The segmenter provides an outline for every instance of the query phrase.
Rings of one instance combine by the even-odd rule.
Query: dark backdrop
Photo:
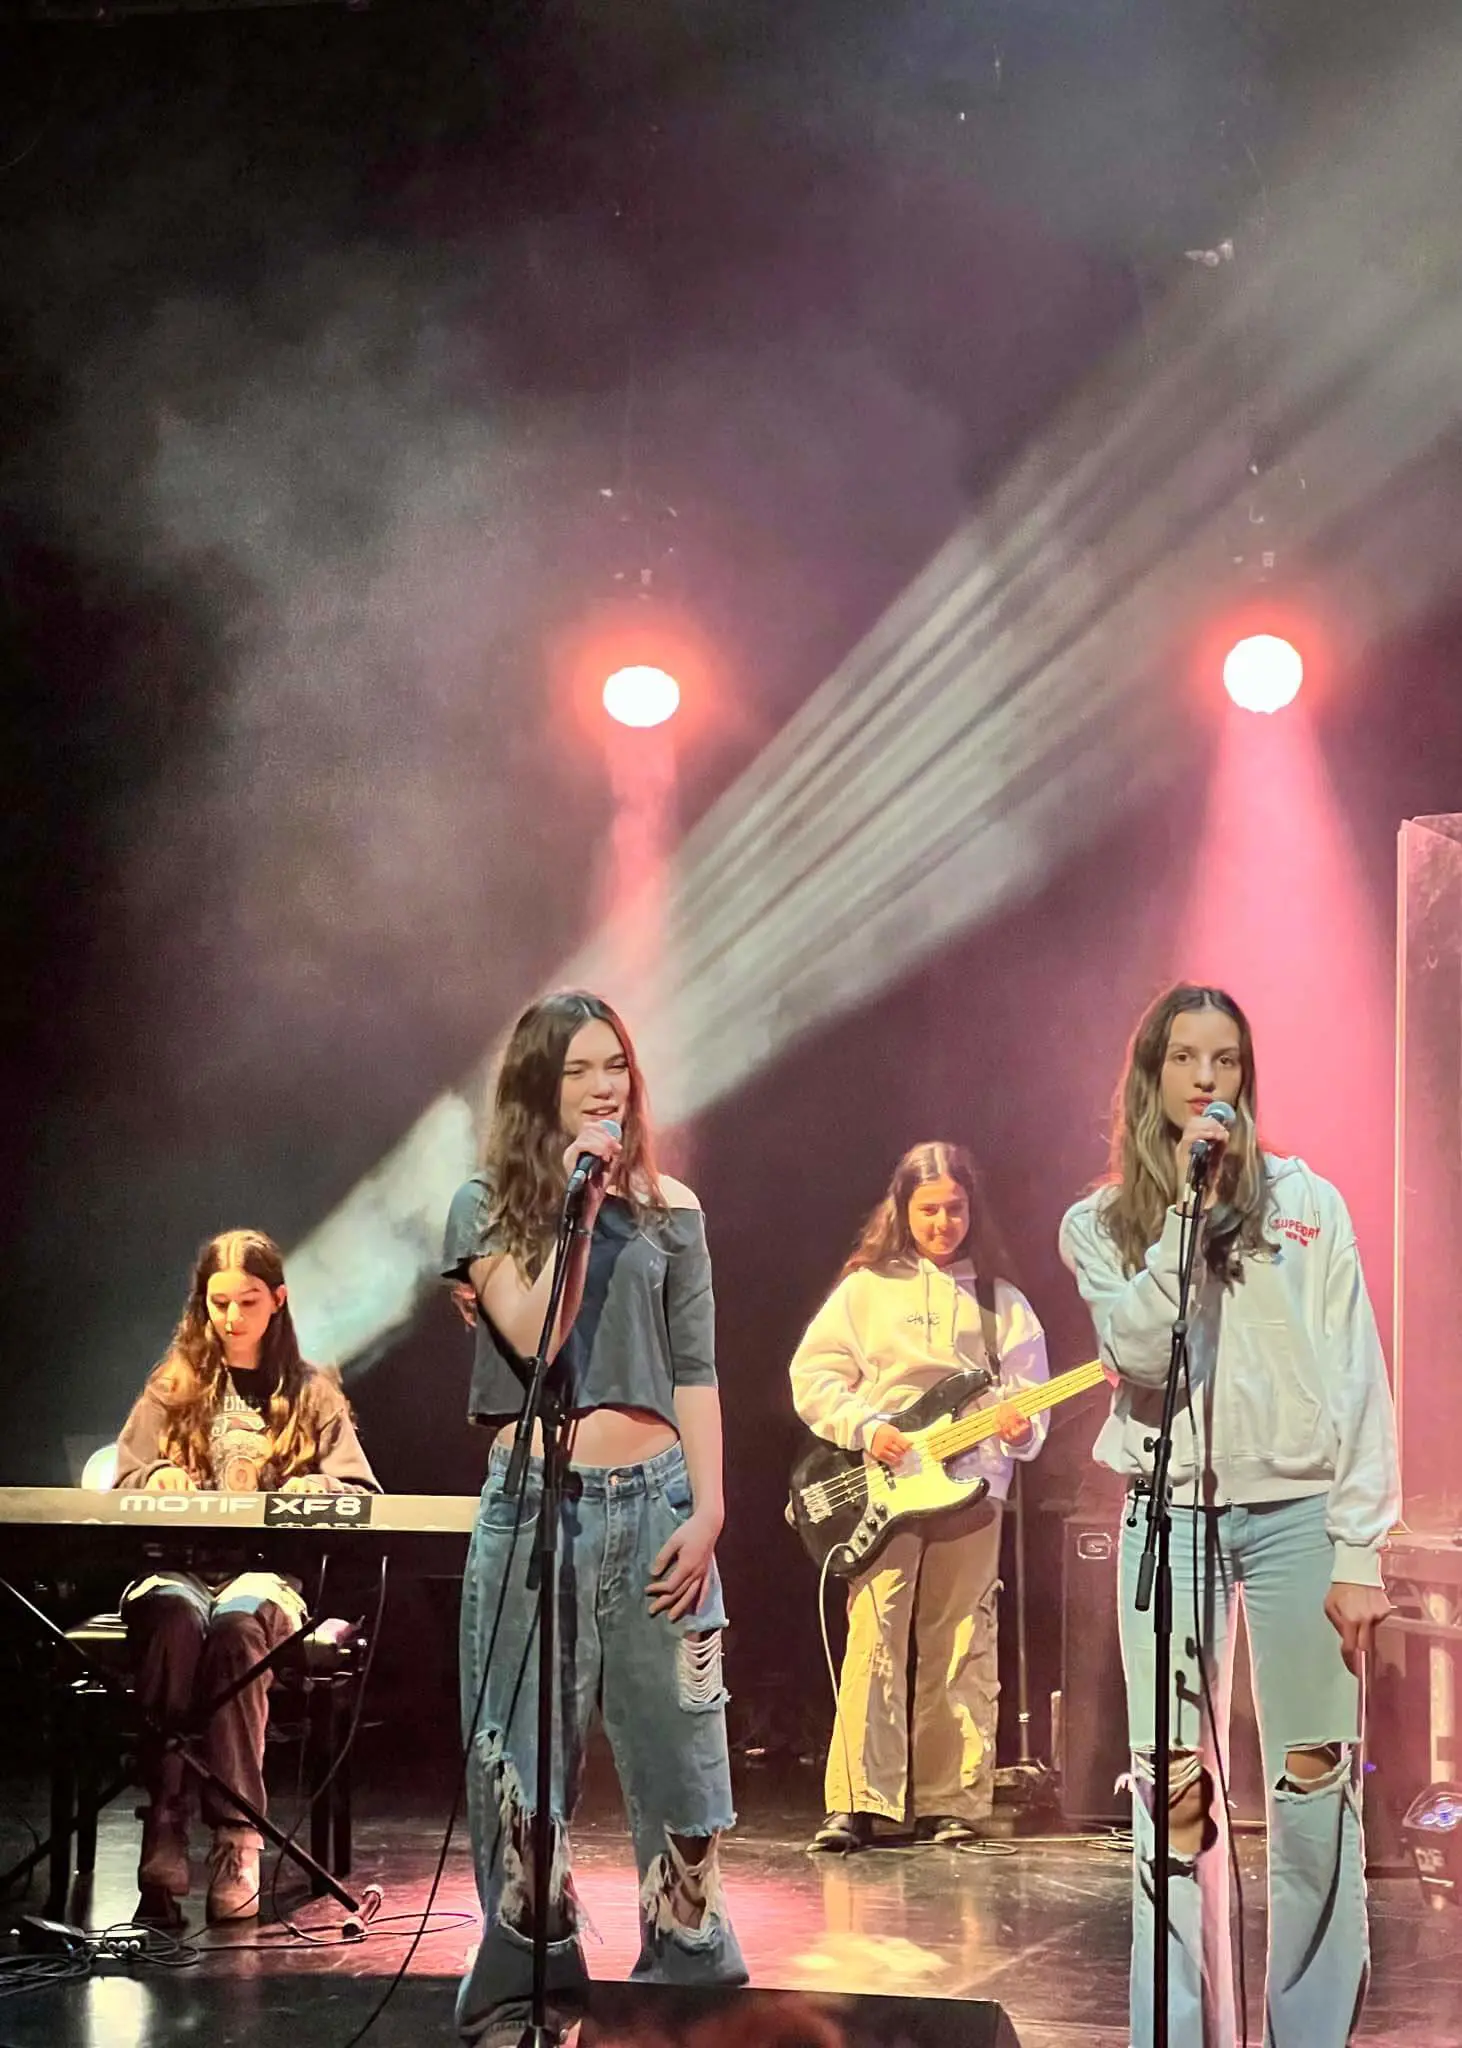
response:
[[[458,6],[421,0],[356,16],[331,9],[7,30],[0,56],[0,305],[9,371],[0,419],[0,660],[3,664],[5,1387],[0,1479],[64,1478],[66,1435],[108,1431],[168,1335],[195,1242],[232,1221],[299,1239],[480,1049],[585,930],[611,814],[601,762],[570,721],[554,650],[652,567],[655,596],[706,652],[709,710],[682,751],[684,824],[726,788],[1070,393],[1239,214],[1297,99],[1378,52],[1322,9],[1162,4],[940,7]],[[779,1516],[795,1434],[783,1388],[786,1358],[898,1153],[919,1137],[951,1136],[975,1147],[1059,1369],[1090,1354],[1089,1328],[1053,1249],[1061,1209],[1101,1169],[1105,1108],[1132,1016],[1160,980],[1186,966],[1200,778],[1191,774],[1095,839],[1043,887],[851,1016],[805,1040],[682,1137],[716,1252],[731,1511],[723,1548],[742,1701],[819,1702],[812,1580]],[[1319,741],[1379,928],[1391,933],[1396,823],[1459,804],[1458,619],[1444,616],[1347,668],[1319,718]],[[465,1341],[442,1306],[353,1385],[364,1430],[391,1487],[474,1489],[482,1452],[464,1427]],[[1346,1183],[1385,1314],[1389,1189],[1375,1180],[1391,1105],[1366,1098],[1317,1161]],[[1091,1407],[1066,1412],[1034,1479],[1037,1508],[1075,1495],[1095,1421]],[[1032,1601],[1039,1695],[1054,1678],[1054,1542],[1039,1513]],[[1195,696],[1173,745],[1200,760],[1218,715]],[[1344,1031],[1319,985],[1300,1027]]]

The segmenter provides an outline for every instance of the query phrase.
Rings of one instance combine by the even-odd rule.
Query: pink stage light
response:
[[[658,726],[673,716],[680,706],[680,689],[674,678],[665,671],[653,666],[636,665],[622,668],[610,675],[604,685],[602,700],[606,712],[621,725],[642,729]]]
[[[1223,680],[1231,700],[1242,709],[1271,715],[1291,703],[1299,692],[1304,676],[1304,665],[1298,650],[1288,641],[1273,634],[1261,633],[1240,639],[1230,650],[1223,663]]]
[[[1381,1329],[1388,1328],[1391,1264],[1395,988],[1392,943],[1378,910],[1378,892],[1327,769],[1309,693],[1287,716],[1246,721],[1226,717],[1209,760],[1205,816],[1167,964],[1176,976],[1230,989],[1251,1017],[1255,1035],[1260,1124],[1271,1149],[1298,1154],[1342,1189],[1355,1224]]]

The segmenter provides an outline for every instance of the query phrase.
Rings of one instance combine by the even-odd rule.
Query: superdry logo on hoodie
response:
[[[1296,1218],[1279,1217],[1275,1219],[1268,1227],[1274,1231],[1281,1233],[1291,1241],[1302,1246],[1307,1246],[1315,1241],[1319,1234],[1319,1225],[1308,1223]]]

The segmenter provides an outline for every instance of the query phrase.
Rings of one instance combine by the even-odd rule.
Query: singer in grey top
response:
[[[544,996],[519,1018],[503,1054],[485,1147],[487,1166],[457,1191],[447,1224],[441,1271],[476,1326],[470,1416],[497,1429],[464,1575],[461,1627],[462,1708],[468,1806],[484,1931],[457,1994],[457,2033],[469,2044],[515,2044],[525,2032],[535,1930],[547,1941],[547,1989],[562,2014],[583,2006],[589,1985],[569,1860],[569,1836],[591,1720],[601,1718],[613,1754],[633,1837],[639,1886],[640,1952],[631,1975],[643,1981],[706,1986],[744,1983],[747,1974],[720,1885],[719,1836],[734,1823],[721,1655],[726,1616],[713,1550],[723,1517],[721,1422],[714,1358],[712,1285],[704,1222],[694,1191],[657,1168],[643,1078],[623,1019],[590,991]],[[508,1450],[556,1275],[564,1281],[549,1378],[570,1417],[558,1532],[561,1627],[552,1765],[555,1839],[546,1928],[536,1930],[531,1842],[538,1759],[535,1530],[545,1502],[542,1457],[529,1457],[522,1497],[507,1488]],[[574,1231],[557,1235],[569,1179],[585,1173]]]
[[[638,1221],[626,1200],[608,1194],[594,1223],[582,1303],[557,1358],[568,1377],[570,1410],[577,1412],[612,1406],[645,1410],[676,1426],[673,1398],[677,1386],[715,1386],[713,1294],[703,1213],[697,1207],[642,1211]],[[528,1365],[479,1307],[469,1402],[469,1420],[492,1426],[519,1413],[528,1377]],[[493,1181],[485,1170],[461,1185],[452,1201],[446,1226],[441,1275],[450,1282],[466,1282],[473,1261],[503,1249],[491,1226]]]

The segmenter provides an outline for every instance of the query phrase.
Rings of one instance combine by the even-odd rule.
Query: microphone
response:
[[[598,1178],[604,1170],[606,1162],[599,1154],[589,1151],[583,1151],[579,1155],[567,1187],[567,1199],[574,1200],[580,1197],[590,1182]],[[620,1124],[611,1117],[599,1120],[598,1127],[617,1140],[623,1135]]]
[[[1225,1148],[1216,1141],[1201,1138],[1194,1141],[1190,1150],[1189,1180],[1192,1187],[1201,1187],[1206,1180],[1211,1167]],[[1226,1102],[1216,1100],[1205,1107],[1204,1116],[1222,1125],[1226,1132],[1232,1130],[1237,1120],[1235,1110]]]

